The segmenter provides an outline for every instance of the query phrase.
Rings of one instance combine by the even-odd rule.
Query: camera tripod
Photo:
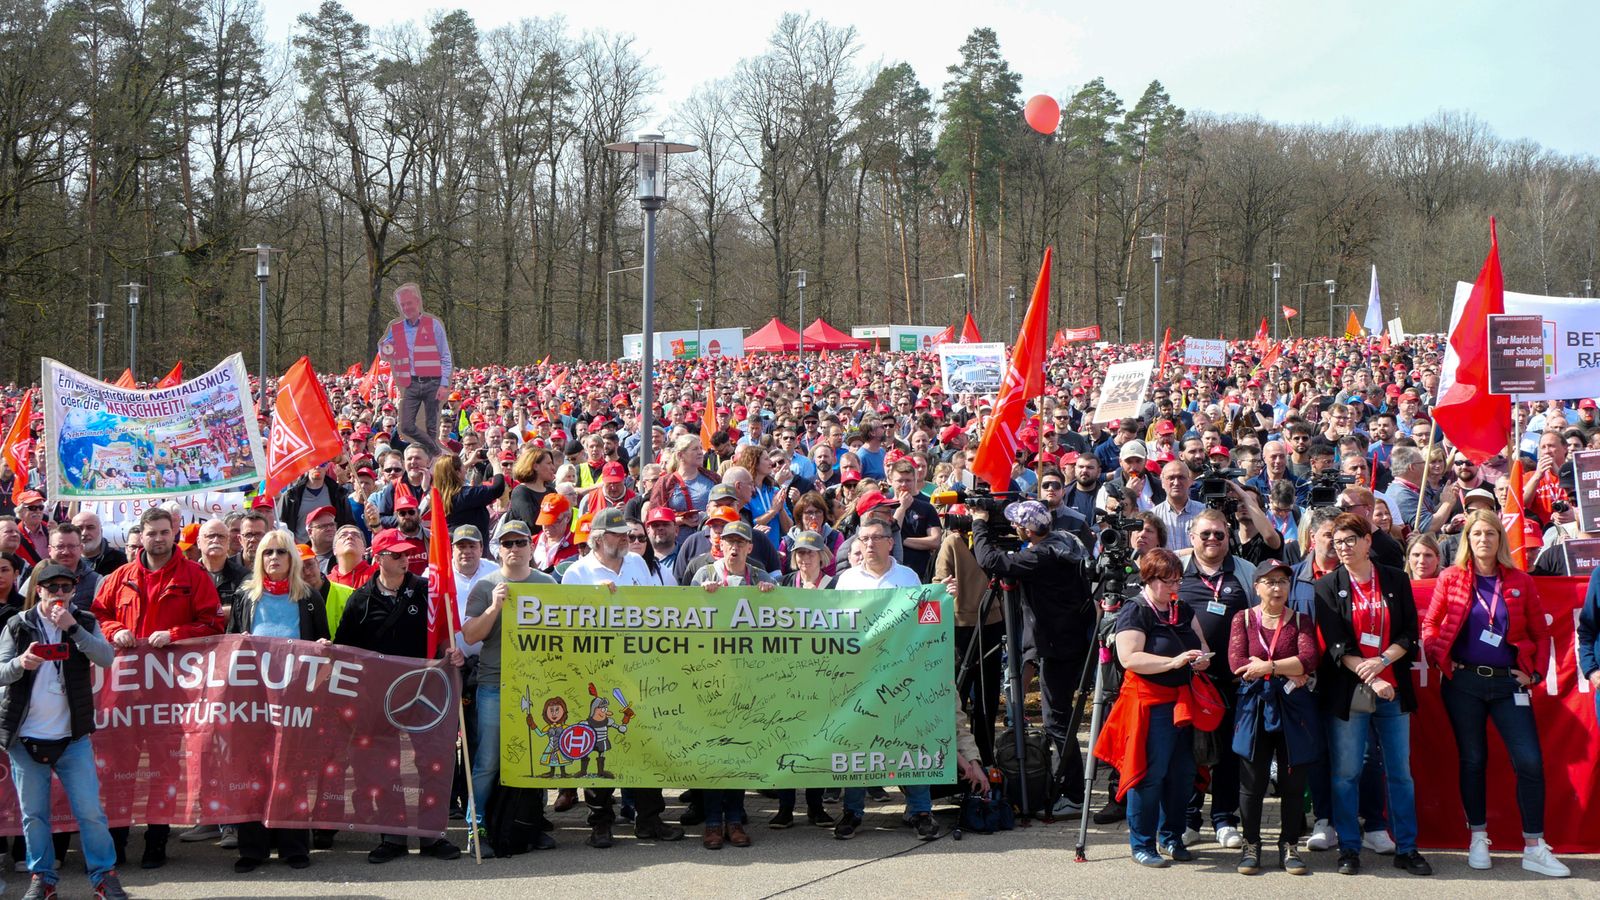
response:
[[[998,647],[983,651],[983,628],[996,597],[1000,598],[1003,617],[1008,687],[1006,702],[1011,715],[1011,727],[1018,773],[1019,816],[1024,819],[1030,818],[1032,810],[1027,809],[1029,797],[1027,778],[1025,695],[1022,673],[1021,601],[1015,583],[1009,579],[991,577],[977,611],[977,623],[962,656],[956,679],[958,692],[965,695],[974,665],[978,665],[979,697],[987,695],[981,664],[981,657],[997,651]]]

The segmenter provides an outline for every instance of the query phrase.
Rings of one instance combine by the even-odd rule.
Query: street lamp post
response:
[[[919,287],[921,310],[921,322],[923,326],[927,326],[926,284],[930,282],[955,279],[966,279],[966,273],[962,272],[946,276],[920,279]]]
[[[1161,325],[1160,306],[1161,263],[1164,253],[1164,234],[1152,234],[1148,236],[1151,241],[1151,257],[1153,265],[1153,276],[1152,341],[1159,346]]]
[[[799,297],[799,329],[797,329],[798,339],[798,356],[802,364],[804,353],[804,337],[803,332],[805,327],[804,312],[804,292],[807,281],[807,270],[800,269],[789,272],[797,277],[797,286]]]
[[[622,273],[642,270],[644,266],[634,266],[607,271],[606,283],[606,346],[605,351],[609,361],[618,358],[612,352],[612,276]]]
[[[103,362],[104,356],[104,322],[108,304],[102,300],[91,305],[95,313],[97,338],[96,345],[96,380],[104,380]]]
[[[1587,278],[1583,280],[1584,290],[1584,294],[1587,299],[1593,296],[1592,290],[1593,288],[1593,279]]]
[[[270,276],[270,261],[272,253],[283,253],[282,249],[274,248],[267,244],[259,243],[253,247],[241,248],[238,252],[242,254],[254,254],[256,261],[256,277],[259,289],[258,314],[258,410],[265,410],[267,402],[268,363],[267,358],[267,287]]]
[[[1279,302],[1279,285],[1282,273],[1282,264],[1278,262],[1270,263],[1273,295],[1273,305],[1274,341],[1279,341],[1279,327],[1282,311]]]
[[[1332,279],[1328,279],[1324,282],[1327,290],[1329,301],[1330,337],[1337,336],[1335,332],[1334,315],[1334,307],[1336,288],[1336,281]]]
[[[653,343],[655,280],[656,213],[665,205],[669,156],[673,154],[691,152],[699,148],[689,144],[667,142],[662,134],[644,133],[635,142],[619,142],[606,145],[607,150],[632,155],[635,162],[637,185],[636,197],[645,216],[645,253],[643,267],[643,292],[640,421],[641,438],[639,459],[644,463],[653,462]]]
[[[696,312],[696,333],[697,337],[696,348],[696,355],[697,359],[703,359],[705,356],[705,349],[703,341],[702,328],[702,320],[703,300],[697,297],[694,301]]]
[[[1016,335],[1016,309],[1017,287],[1013,285],[1008,287],[1008,295],[1010,311],[1010,318],[1008,334]]]
[[[128,303],[130,316],[129,323],[129,359],[128,368],[134,379],[137,380],[137,343],[138,339],[137,322],[137,316],[140,299],[140,293],[143,285],[137,282],[131,282],[122,286],[128,289]]]
[[[1115,297],[1118,313],[1118,345],[1122,344],[1124,337],[1124,309],[1126,297],[1122,295]]]

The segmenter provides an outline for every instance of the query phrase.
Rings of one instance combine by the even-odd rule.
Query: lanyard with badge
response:
[[[1351,577],[1351,585],[1356,601],[1353,618],[1359,635],[1360,646],[1381,650],[1384,646],[1383,637],[1388,631],[1389,610],[1383,599],[1377,573],[1374,571],[1371,581],[1372,588],[1370,595]],[[1366,619],[1364,628],[1362,619]]]
[[[1216,616],[1226,616],[1228,612],[1227,606],[1220,599],[1226,579],[1226,572],[1218,572],[1216,583],[1212,583],[1204,574],[1196,571],[1197,578],[1212,592],[1213,599],[1206,604],[1206,612]]]
[[[1505,636],[1495,631],[1495,622],[1502,600],[1502,578],[1498,575],[1494,578],[1489,602],[1485,603],[1482,591],[1474,587],[1474,602],[1487,613],[1487,626],[1480,633],[1477,639],[1490,647],[1499,648]]]

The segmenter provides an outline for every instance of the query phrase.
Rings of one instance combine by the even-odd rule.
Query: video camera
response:
[[[1235,511],[1237,504],[1228,487],[1228,483],[1234,479],[1245,476],[1243,469],[1218,466],[1208,462],[1199,478],[1199,500],[1211,508],[1222,510],[1230,514]]]
[[[1096,509],[1096,522],[1101,526],[1100,550],[1090,574],[1101,608],[1108,612],[1114,612],[1119,608],[1127,590],[1128,578],[1134,570],[1132,559],[1132,534],[1144,528],[1144,521],[1134,518],[1123,518],[1115,513]]]
[[[1345,475],[1329,470],[1312,476],[1309,482],[1310,486],[1307,504],[1311,508],[1331,506],[1335,505],[1344,485],[1354,484],[1357,480],[1355,476]]]
[[[991,518],[1003,518],[1006,506],[1015,500],[1023,499],[1022,495],[1009,491],[996,494],[986,487],[952,489],[935,492],[929,499],[935,507],[940,507],[946,528],[967,532],[973,529],[972,515],[957,515],[949,512],[948,507],[958,504],[964,505],[970,509],[984,509]],[[992,530],[991,536],[999,546],[1011,550],[1020,549],[1020,543],[1007,527]]]

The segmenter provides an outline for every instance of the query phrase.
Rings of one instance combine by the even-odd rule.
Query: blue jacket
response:
[[[1309,689],[1303,688],[1286,694],[1283,689],[1288,680],[1282,677],[1272,677],[1249,682],[1239,681],[1232,749],[1242,759],[1254,759],[1257,738],[1267,730],[1282,731],[1287,745],[1288,762],[1291,767],[1312,763],[1322,758],[1325,744],[1318,703]]]
[[[1577,639],[1580,671],[1585,679],[1600,668],[1600,569],[1591,575],[1583,606],[1580,613],[1577,628]]]

